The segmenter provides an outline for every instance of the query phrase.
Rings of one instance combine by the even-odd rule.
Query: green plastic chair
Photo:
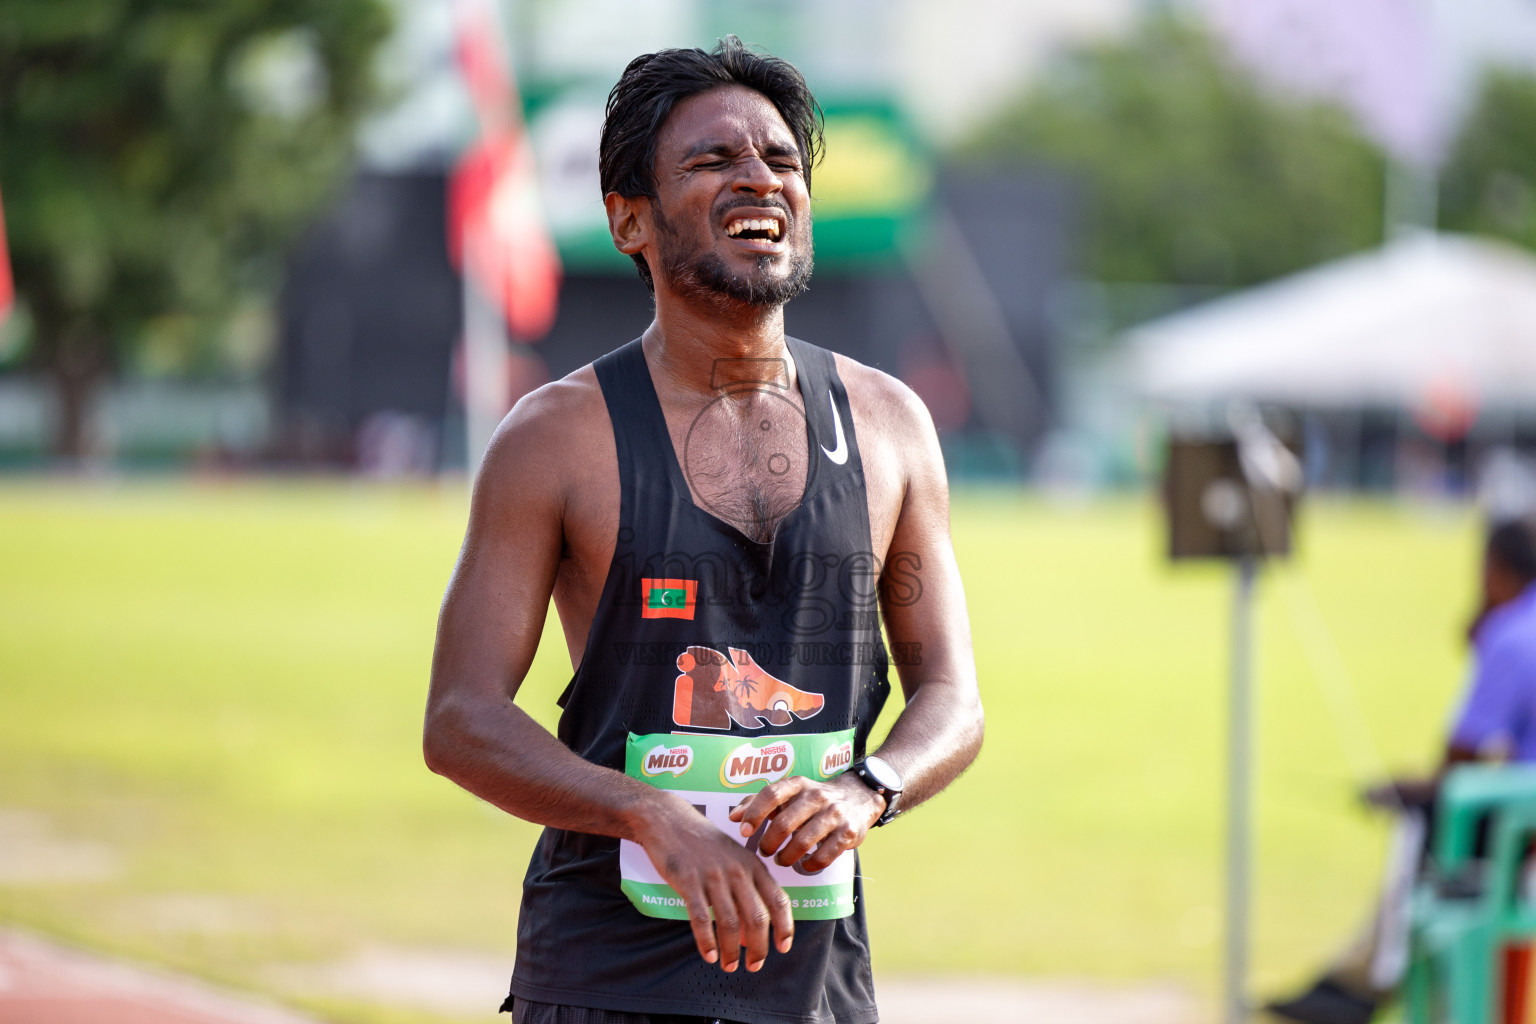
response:
[[[1536,767],[1467,765],[1449,771],[1439,794],[1430,876],[1415,889],[1411,910],[1410,959],[1404,994],[1407,1021],[1412,1024],[1496,1024],[1502,1021],[1502,949],[1507,943],[1536,935],[1536,909],[1521,905],[1519,888],[1522,866],[1536,832]],[[1472,858],[1480,819],[1489,818],[1491,842],[1485,862]]]

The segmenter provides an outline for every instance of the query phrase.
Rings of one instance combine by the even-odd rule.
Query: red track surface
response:
[[[313,1024],[307,1019],[292,1012],[215,991],[200,983],[74,951],[19,933],[0,929],[0,1024]]]

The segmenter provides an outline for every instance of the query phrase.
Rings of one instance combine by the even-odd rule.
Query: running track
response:
[[[315,1024],[311,1019],[252,1000],[247,1002],[188,980],[95,957],[16,932],[0,929],[0,1024]]]

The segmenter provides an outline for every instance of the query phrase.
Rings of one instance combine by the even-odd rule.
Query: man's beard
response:
[[[663,278],[678,293],[721,296],[756,307],[775,307],[783,305],[806,290],[813,270],[813,257],[809,250],[790,253],[788,273],[779,279],[767,276],[775,257],[767,254],[758,257],[756,274],[740,275],[732,272],[720,256],[697,245],[690,245],[657,208],[654,219],[662,237],[661,268]]]

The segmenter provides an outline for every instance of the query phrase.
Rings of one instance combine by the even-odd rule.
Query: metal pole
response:
[[[1226,899],[1226,942],[1224,972],[1224,1003],[1226,1024],[1243,1024],[1248,1018],[1245,991],[1249,929],[1249,873],[1251,862],[1252,658],[1252,610],[1257,561],[1250,555],[1237,560],[1232,612],[1231,677],[1229,692]]]
[[[507,347],[506,330],[498,307],[478,288],[466,266],[462,279],[466,432],[466,467],[469,480],[473,486],[487,444],[509,405],[507,390]]]
[[[1430,169],[1414,165],[1401,158],[1389,157],[1386,163],[1384,189],[1384,241],[1389,242],[1407,233],[1417,231],[1435,232],[1438,219],[1437,175]]]

